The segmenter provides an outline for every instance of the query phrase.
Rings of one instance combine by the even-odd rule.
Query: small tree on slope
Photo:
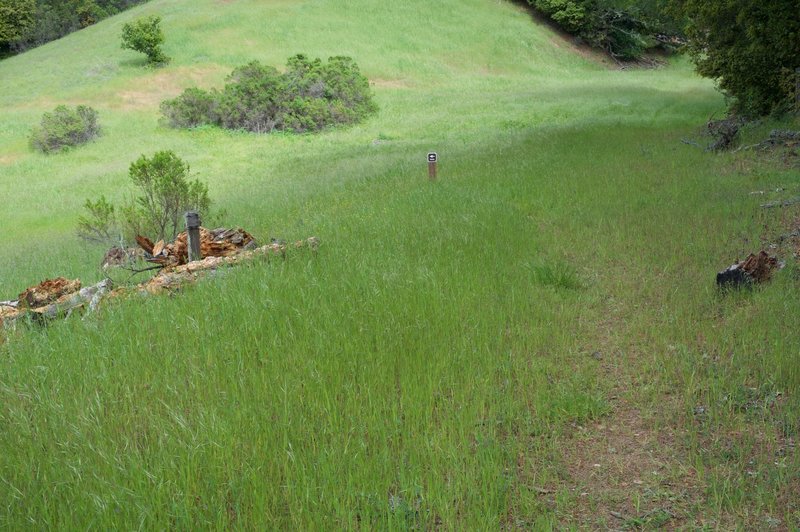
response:
[[[122,31],[122,49],[131,49],[143,53],[147,55],[149,63],[154,64],[168,63],[169,59],[163,52],[160,47],[164,40],[164,35],[160,27],[161,18],[157,16],[148,16],[150,17],[141,18],[124,25]]]

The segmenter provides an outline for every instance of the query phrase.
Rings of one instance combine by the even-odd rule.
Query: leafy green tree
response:
[[[669,49],[663,40],[657,39],[660,34],[675,34],[675,26],[661,8],[661,3],[665,0],[527,0],[529,4],[564,30],[577,36],[593,47],[603,49],[615,58],[626,61],[639,59],[649,50],[661,47]]]
[[[35,0],[0,0],[0,51],[10,49],[11,45],[22,39],[33,25],[36,11],[36,5]]]
[[[207,218],[212,215],[207,185],[199,181],[189,179],[189,166],[172,151],[159,151],[149,158],[143,155],[130,165],[129,174],[131,182],[136,188],[135,196],[118,210],[102,196],[96,201],[86,200],[84,214],[78,219],[78,235],[88,241],[112,244],[123,242],[132,242],[136,235],[147,235],[160,240],[173,240],[181,229],[183,216],[188,211],[198,211]]]
[[[198,180],[188,180],[189,166],[185,163],[172,151],[159,151],[150,158],[143,155],[130,166],[129,173],[131,181],[137,188],[140,195],[136,197],[135,204],[125,209],[125,215],[129,226],[138,233],[156,235],[158,239],[174,239],[180,230],[182,217],[186,211],[208,212],[210,205],[207,186]]]
[[[160,48],[164,41],[164,35],[160,26],[161,18],[157,16],[149,16],[124,24],[122,31],[122,48],[134,50],[146,54],[150,63],[154,64],[167,63],[169,59]]]
[[[678,15],[688,19],[686,31],[689,42],[688,48],[700,74],[716,80],[722,91],[731,98],[731,110],[746,115],[764,115],[785,109],[789,103],[795,87],[796,71],[800,66],[800,7],[797,0],[687,0],[672,0],[670,7]]]

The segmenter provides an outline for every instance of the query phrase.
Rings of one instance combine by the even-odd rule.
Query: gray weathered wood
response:
[[[188,241],[188,260],[190,262],[202,259],[200,237],[200,218],[198,213],[190,211],[186,213],[186,222]]]
[[[761,205],[761,208],[765,208],[786,207],[794,205],[800,203],[800,197],[795,197],[797,198],[793,198],[785,200],[766,203]]]

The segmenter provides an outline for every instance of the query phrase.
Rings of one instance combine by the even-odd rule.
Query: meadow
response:
[[[680,142],[724,110],[723,98],[679,56],[657,70],[620,70],[564,40],[515,4],[490,0],[375,2],[367,0],[275,1],[155,0],[0,64],[0,299],[10,299],[30,284],[59,275],[95,283],[104,249],[81,242],[74,233],[84,200],[104,194],[117,202],[129,195],[127,168],[139,155],[169,148],[190,163],[230,225],[244,227],[260,239],[320,237],[320,251],[233,269],[170,297],[117,301],[85,319],[76,317],[44,327],[18,327],[0,347],[0,529],[341,529],[756,528],[800,528],[800,457],[795,447],[800,427],[800,288],[794,259],[768,286],[726,294],[714,286],[714,273],[762,247],[792,211],[759,209],[760,202],[798,194],[799,173],[761,161],[744,152],[714,156]],[[189,86],[220,87],[230,69],[254,59],[277,66],[298,51],[314,56],[351,55],[371,81],[380,112],[359,126],[311,135],[254,135],[207,128],[179,132],[159,124],[158,103]],[[51,156],[31,152],[26,137],[43,113],[60,104],[89,104],[99,111],[103,136],[86,146]],[[122,23],[151,12],[162,15],[171,64],[156,70],[118,44]],[[439,180],[427,181],[425,155],[430,150],[440,154]]]

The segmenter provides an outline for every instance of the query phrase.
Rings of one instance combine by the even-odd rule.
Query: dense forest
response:
[[[666,9],[664,0],[526,0],[532,7],[562,29],[576,36],[590,46],[604,50],[617,60],[630,61],[640,59],[646,52],[658,49],[673,49],[680,40],[683,25],[682,17]]]
[[[72,32],[90,25],[147,0],[0,0],[0,57],[21,52],[59,38]]]

